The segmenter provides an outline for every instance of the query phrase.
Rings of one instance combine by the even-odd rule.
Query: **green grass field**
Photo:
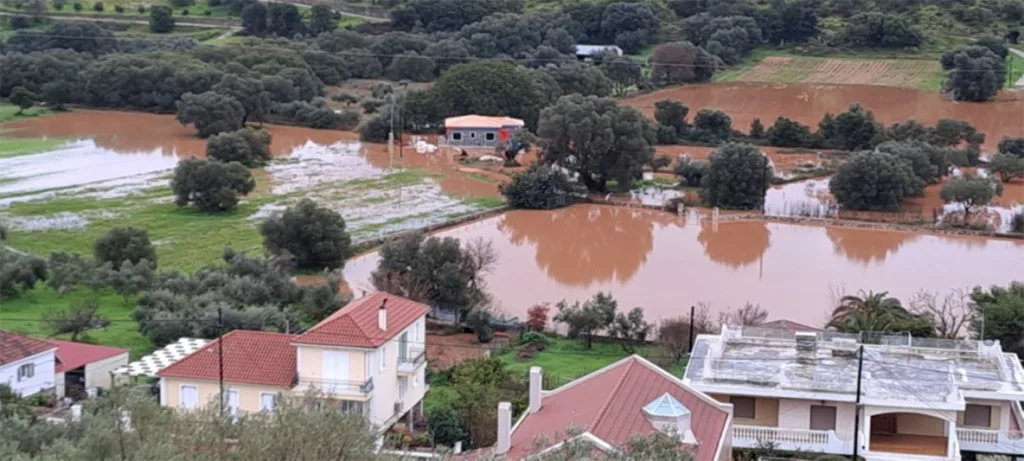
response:
[[[524,361],[519,360],[515,349],[500,355],[502,359],[514,373],[527,374],[532,366],[540,366],[546,374],[556,377],[560,381],[567,382],[607,366],[630,355],[618,344],[595,341],[591,350],[586,350],[584,341],[556,336],[545,350],[536,354],[532,359]],[[636,353],[653,360],[665,354],[656,347],[651,346],[639,349]],[[676,364],[666,369],[679,378],[685,368],[685,364]]]
[[[23,111],[24,112],[18,115],[19,109],[17,106],[7,103],[0,103],[0,123],[10,122],[40,116],[53,114],[55,112],[49,109],[41,107],[32,107]]]
[[[13,139],[0,139],[0,159],[32,154],[48,151],[60,146],[68,141],[60,138],[15,138]]]
[[[1024,58],[1021,57],[1011,52],[1007,57],[1007,78],[1006,87],[1013,88],[1015,84],[1024,74]]]
[[[0,301],[0,324],[6,330],[42,337],[52,337],[51,332],[43,320],[45,316],[64,309],[76,302],[82,302],[94,296],[90,290],[81,288],[75,292],[62,295],[44,285],[38,285],[35,289],[15,299]],[[132,359],[136,359],[152,351],[153,347],[150,341],[139,333],[137,324],[131,316],[135,303],[135,299],[129,299],[127,304],[123,298],[111,292],[101,292],[98,299],[100,304],[99,313],[111,322],[107,327],[88,331],[86,335],[77,339],[97,344],[108,345],[130,349]],[[57,335],[61,339],[69,339],[69,335]]]

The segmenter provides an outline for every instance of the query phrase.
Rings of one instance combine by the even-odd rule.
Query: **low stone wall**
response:
[[[368,252],[388,242],[399,238],[413,232],[422,232],[427,233],[452,227],[468,222],[491,217],[505,212],[511,208],[506,205],[499,207],[472,213],[445,221],[440,223],[413,230],[407,230],[365,240],[354,242],[352,246],[353,254],[357,255]]]

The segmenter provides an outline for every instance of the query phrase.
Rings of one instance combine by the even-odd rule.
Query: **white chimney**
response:
[[[76,404],[71,406],[71,420],[74,422],[80,422],[82,415],[82,404]]]
[[[387,330],[387,320],[386,305],[387,299],[385,298],[382,303],[378,310],[378,326],[380,330],[385,331]]]
[[[463,442],[462,441],[458,441],[454,443],[453,454],[461,454],[462,452],[462,446]]]
[[[511,428],[511,404],[508,402],[500,402],[498,408],[498,417],[497,440],[495,454],[504,455],[510,450]]]
[[[535,366],[530,368],[529,383],[529,404],[528,413],[534,413],[540,410],[542,405],[542,398],[541,394],[542,390],[542,368]]]

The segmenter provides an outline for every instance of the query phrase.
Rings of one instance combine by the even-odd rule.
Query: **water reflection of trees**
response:
[[[648,212],[622,208],[595,206],[575,206],[550,212],[534,211],[518,211],[505,214],[497,226],[515,244],[529,243],[536,247],[536,262],[550,277],[563,284],[577,286],[583,286],[615,280],[621,283],[629,281],[644,263],[653,246],[653,224],[667,225],[681,218],[665,213]]]
[[[697,238],[704,247],[705,254],[713,261],[737,269],[757,261],[762,257],[770,245],[770,233],[765,222],[760,220],[754,221],[745,221],[725,222],[716,224],[708,220],[703,220],[701,224],[701,230]]]
[[[842,227],[826,227],[826,234],[832,242],[835,253],[843,256],[850,260],[866,264],[873,263],[882,263],[891,255],[895,254],[902,245],[917,239],[917,235],[905,232],[888,231],[875,229],[868,230]]]

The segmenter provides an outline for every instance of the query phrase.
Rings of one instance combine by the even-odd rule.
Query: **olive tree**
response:
[[[570,306],[564,299],[557,304],[558,312],[552,320],[568,324],[568,337],[573,338],[582,338],[585,342],[586,349],[591,349],[594,337],[601,331],[609,328],[615,320],[617,311],[617,302],[610,293],[598,292],[592,298],[583,303],[577,302]]]
[[[707,171],[702,174],[700,196],[707,206],[749,210],[762,208],[766,191],[774,174],[769,158],[763,154],[757,146],[743,143],[728,143],[710,153]]]
[[[221,132],[238,130],[243,127],[246,115],[245,107],[235,98],[210,91],[198,94],[185,93],[177,103],[177,121],[183,125],[193,124],[201,137],[208,137]]]
[[[249,170],[239,162],[224,163],[193,158],[179,161],[171,181],[171,187],[175,197],[175,203],[181,207],[193,204],[201,211],[208,212],[226,211],[234,209],[239,201],[239,195],[246,195],[255,188],[255,180]]]
[[[1003,86],[1006,79],[1006,62],[996,54],[988,47],[977,45],[964,47],[944,53],[941,58],[942,68],[947,71],[947,77],[942,90],[955,100],[972,101],[985,101],[994,97]]]
[[[210,137],[207,142],[206,150],[207,158],[223,162],[238,162],[249,167],[254,167],[267,162],[272,158],[269,147],[272,138],[267,131],[244,128],[232,132],[223,132]]]
[[[551,209],[571,205],[573,186],[568,176],[558,169],[534,162],[525,172],[514,175],[512,181],[499,185],[499,192],[508,199],[509,206],[514,208],[531,209]]]
[[[944,183],[940,191],[940,196],[945,203],[955,203],[963,207],[965,223],[968,220],[973,209],[988,205],[995,196],[1002,195],[1003,190],[1002,184],[987,178],[961,176]]]
[[[854,154],[849,161],[841,166],[831,180],[829,186],[830,191],[842,207],[855,210],[894,211],[899,209],[905,197],[912,195],[920,178],[916,177],[910,165],[892,154],[872,151],[862,151]]]
[[[560,165],[579,175],[580,180],[590,191],[607,192],[607,182],[612,179],[616,180],[619,190],[628,190],[633,180],[641,178],[643,167],[651,162],[654,153],[655,131],[653,124],[634,108],[619,104],[613,99],[575,94],[561,97],[556,104],[542,110],[538,125],[538,135],[545,141],[544,162]]]
[[[715,57],[705,49],[688,42],[672,42],[659,45],[655,47],[651,57],[651,79],[656,85],[664,86],[684,83],[701,82],[710,80],[716,69]]]
[[[292,258],[297,268],[306,270],[339,269],[344,267],[345,260],[351,255],[351,238],[347,232],[345,222],[340,214],[330,209],[319,206],[310,199],[304,199],[296,205],[288,208],[279,216],[273,216],[264,221],[260,229],[264,239],[264,245],[269,253],[280,256],[286,254]]]
[[[1002,153],[997,153],[989,162],[988,171],[998,176],[1002,182],[1007,183],[1016,178],[1024,178],[1024,157],[1017,157],[1013,155]]]
[[[94,244],[94,257],[98,263],[110,263],[114,269],[119,269],[122,263],[127,262],[135,265],[144,259],[156,264],[157,256],[146,229],[137,227],[115,227],[99,237]]]

